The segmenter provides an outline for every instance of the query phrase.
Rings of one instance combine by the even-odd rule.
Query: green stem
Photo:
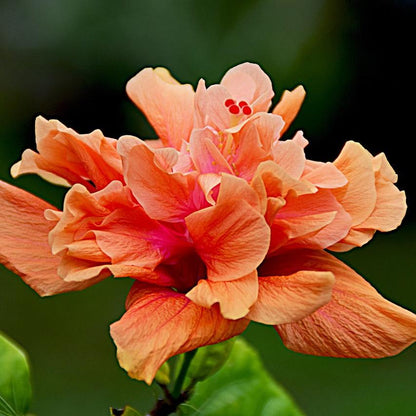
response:
[[[186,375],[192,360],[195,355],[197,351],[197,349],[185,353],[185,354],[183,363],[180,371],[175,383],[172,395],[175,399],[180,397],[179,396],[181,395],[183,384],[185,380]]]

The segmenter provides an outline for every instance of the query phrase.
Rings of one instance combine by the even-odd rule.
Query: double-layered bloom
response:
[[[124,136],[117,140],[105,137],[99,130],[82,136],[57,121],[38,118],[36,122],[37,153],[26,149],[20,162],[13,166],[11,174],[36,173],[54,183],[70,186],[61,211],[32,195],[4,182],[0,183],[0,260],[19,275],[42,296],[85,288],[109,276],[133,278],[134,282],[126,302],[126,314],[110,327],[121,365],[133,377],[151,382],[157,370],[169,357],[206,345],[220,342],[243,332],[250,320],[274,326],[288,348],[302,353],[340,357],[382,357],[396,354],[416,340],[416,316],[383,298],[360,276],[326,250],[343,251],[365,244],[377,230],[390,232],[400,224],[406,209],[405,196],[394,184],[398,179],[383,153],[374,157],[357,142],[348,142],[334,162],[323,163],[306,159],[304,150],[308,143],[300,130],[292,139],[281,138],[298,111],[306,94],[302,87],[284,93],[276,107],[269,113],[273,91],[269,78],[256,64],[245,63],[228,70],[220,84],[207,87],[202,79],[195,92],[191,85],[181,85],[164,69],[145,68],[127,84],[128,95],[147,117],[160,140],[144,141],[132,136]]]

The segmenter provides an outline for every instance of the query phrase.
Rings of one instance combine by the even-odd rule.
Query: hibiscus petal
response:
[[[275,325],[294,322],[304,318],[314,312],[319,308],[330,301],[334,279],[332,272],[300,271],[290,275],[284,276],[274,275],[263,277],[259,277],[259,292],[257,301],[251,308],[247,318],[261,323]],[[279,263],[269,259],[267,268],[269,272],[279,273]]]
[[[273,157],[276,163],[295,179],[299,179],[304,170],[306,160],[304,151],[302,147],[297,143],[293,140],[287,140],[285,141],[276,141],[273,147]]]
[[[406,197],[404,192],[399,190],[394,184],[397,180],[397,175],[387,160],[384,154],[382,153],[373,158],[373,166],[375,173],[375,182],[377,198],[374,210],[366,220],[357,227],[360,229],[373,229],[385,232],[396,229],[400,224],[406,212]]]
[[[192,135],[189,146],[190,148],[190,154],[195,167],[201,174],[210,173],[219,173],[223,172],[232,173],[232,170],[227,161],[209,137],[203,137],[203,132],[198,132],[197,136]]]
[[[226,100],[230,98],[230,95],[226,88],[220,85],[213,85],[208,88],[205,88],[205,83],[201,80],[198,85],[195,96],[195,128],[203,128],[208,125],[220,131],[227,129],[233,125],[237,124],[238,120],[232,115],[224,104]]]
[[[280,100],[271,113],[279,115],[284,119],[285,125],[282,130],[281,134],[283,134],[288,128],[298,113],[303,102],[306,94],[304,87],[300,85],[291,91],[285,90]]]
[[[249,308],[253,305],[257,298],[258,290],[258,284],[257,271],[253,272],[239,279],[228,281],[220,281],[200,280],[196,286],[185,295],[195,303],[201,306],[208,308],[219,302],[220,311],[223,317],[229,319],[240,319],[247,315]]]
[[[215,281],[224,281],[237,279],[250,273],[261,263],[268,250],[269,244],[270,229],[261,214],[245,201],[232,199],[194,213],[185,218],[189,232],[193,240],[198,253],[207,266],[208,278]]]
[[[369,284],[359,275],[339,260],[329,254],[322,251],[293,251],[280,258],[280,268],[288,273],[298,270],[332,271],[336,279],[332,294],[332,300],[308,317],[299,322],[281,325],[276,327],[286,346],[295,351],[308,354],[339,357],[368,358],[379,358],[397,354],[416,340],[416,315],[386,300]]]
[[[79,283],[69,283],[62,280],[57,273],[60,258],[52,255],[48,240],[48,234],[54,224],[45,219],[44,214],[45,209],[56,209],[46,202],[22,190],[4,182],[0,181],[0,210],[1,214],[0,225],[0,262],[18,275],[41,296],[47,296],[55,294],[83,289],[99,281],[100,279]]]
[[[165,68],[146,68],[141,71],[127,83],[126,90],[130,98],[145,115],[166,147],[171,146],[179,149],[183,140],[188,140],[193,126],[193,116],[194,96],[195,94],[191,85],[178,83]]]
[[[264,113],[258,113],[242,124],[240,129],[233,134],[234,141],[237,146],[233,159],[233,164],[236,174],[248,180],[251,180],[259,163],[272,158],[271,153],[272,143],[278,139],[283,123],[281,117],[275,115]]]
[[[116,150],[116,140],[104,137],[100,130],[96,130],[89,134],[79,134],[56,120],[47,120],[42,117],[37,117],[35,128],[38,153],[28,150],[23,153],[22,160],[12,167],[11,172],[13,177],[28,173],[35,173],[55,184],[64,185],[80,183],[92,190],[101,189],[113,180],[123,180],[122,173],[121,160]]]
[[[245,319],[235,320],[228,320],[222,317],[218,307],[205,308],[195,304],[184,295],[169,289],[137,283],[133,287],[127,301],[127,311],[119,321],[111,325],[111,334],[117,346],[117,355],[121,366],[128,372],[131,377],[151,383],[158,369],[166,360],[174,355],[183,353],[202,346],[221,342],[241,333],[247,326],[249,321]]]
[[[344,187],[332,190],[334,194],[346,211],[351,215],[352,221],[352,226],[358,225],[368,218],[375,206],[376,202],[376,196],[375,179],[373,169],[373,158],[371,154],[358,143],[349,140],[345,145],[337,159],[334,161],[334,165],[344,174],[348,181]]]
[[[331,163],[327,162],[312,170],[306,174],[301,178],[310,182],[314,185],[320,188],[329,188],[329,189],[342,187],[347,184],[348,181],[344,174]]]
[[[290,191],[291,192],[299,196],[305,194],[309,194],[317,192],[317,188],[310,183],[306,181],[297,180],[290,175],[281,167],[272,161],[266,161],[259,164],[254,177],[253,182],[260,178],[264,185],[268,196],[272,196],[276,197],[281,196],[286,197]]]
[[[178,172],[174,173],[170,173],[163,170],[155,163],[155,153],[143,141],[126,136],[119,139],[118,148],[119,152],[122,156],[125,179],[132,192],[137,200],[143,207],[148,215],[154,219],[168,221],[178,221],[188,214],[196,209],[195,204],[194,191],[196,183],[195,176],[190,174],[186,175]]]
[[[271,100],[274,95],[272,84],[269,77],[262,70],[259,65],[251,63],[244,63],[236,66],[227,71],[221,81],[221,85],[225,87],[231,94],[231,98],[238,100],[244,100],[252,104],[254,112],[267,112],[271,104]]]
[[[292,239],[289,243],[291,247],[304,247],[320,249],[328,247],[344,238],[350,229],[351,225],[351,217],[338,202],[331,192],[321,188],[317,193],[295,197],[291,195],[286,198],[286,205],[277,213],[272,230],[272,236],[280,227],[284,230],[288,238]]]
[[[255,190],[243,179],[229,174],[223,173],[221,176],[221,182],[218,195],[217,202],[219,204],[230,199],[243,200],[250,204],[254,208],[260,212],[262,207],[261,205],[259,196]]]
[[[376,206],[369,218],[360,224],[358,228],[378,230],[384,232],[395,230],[400,225],[405,214],[407,206],[405,193],[401,191],[394,185],[390,182],[376,181],[377,199]]]

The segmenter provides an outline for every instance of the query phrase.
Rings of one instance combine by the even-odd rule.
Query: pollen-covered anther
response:
[[[253,111],[247,102],[242,100],[237,104],[235,100],[234,100],[230,98],[226,100],[225,100],[224,104],[228,109],[231,114],[236,115],[241,114],[241,113],[245,115],[251,115]]]
[[[247,115],[251,115],[252,114],[252,110],[250,106],[249,108],[248,104],[247,106],[242,107],[242,110],[243,114]]]
[[[238,105],[241,109],[243,113],[243,114],[248,115],[252,114],[252,110],[248,103],[245,101],[240,101],[238,104]]]
[[[229,107],[229,111],[230,113],[235,115],[240,113],[240,108],[236,105],[234,104]]]

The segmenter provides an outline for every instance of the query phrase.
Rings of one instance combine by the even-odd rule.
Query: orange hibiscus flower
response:
[[[304,151],[308,142],[299,131],[292,139],[280,140],[281,136],[298,112],[305,94],[302,87],[286,92],[272,112],[268,113],[273,92],[269,78],[256,64],[245,63],[228,70],[220,84],[207,88],[201,80],[196,91],[189,85],[181,85],[164,69],[144,69],[127,84],[127,93],[147,117],[159,136],[158,141],[145,141],[125,135],[117,140],[106,138],[99,130],[83,136],[57,122],[38,118],[36,125],[37,153],[27,149],[11,174],[36,173],[53,182],[70,186],[61,211],[32,195],[4,182],[0,182],[0,260],[19,275],[42,296],[85,288],[109,276],[130,277],[135,281],[127,299],[125,316],[111,326],[111,334],[117,346],[120,364],[133,377],[151,383],[157,370],[169,357],[206,345],[221,342],[242,332],[251,320],[274,326],[287,347],[303,353],[341,357],[382,357],[396,354],[416,340],[416,316],[383,298],[360,276],[325,250],[343,251],[365,244],[377,230],[390,231],[399,225],[406,211],[405,195],[395,187],[396,175],[383,154],[374,157],[358,143],[348,142],[335,162],[325,163],[307,160]]]

